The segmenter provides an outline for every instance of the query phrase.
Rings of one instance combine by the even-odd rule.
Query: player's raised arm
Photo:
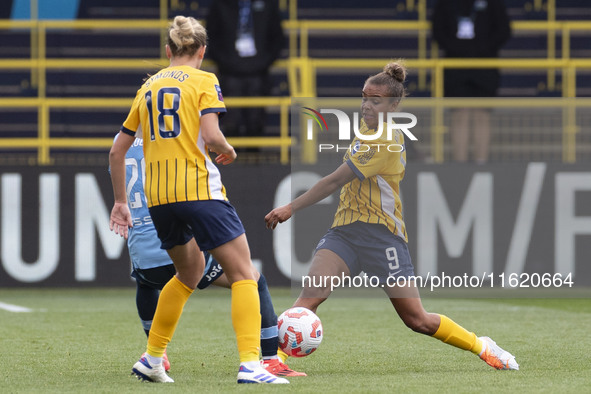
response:
[[[319,180],[315,185],[303,194],[295,199],[290,203],[274,209],[265,216],[266,227],[274,230],[278,223],[282,223],[289,219],[295,211],[300,210],[316,203],[327,197],[340,188],[354,179],[356,176],[347,163],[342,163],[335,171]]]

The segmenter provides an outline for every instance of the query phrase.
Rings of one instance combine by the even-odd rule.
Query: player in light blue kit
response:
[[[137,138],[125,156],[126,172],[126,190],[128,205],[130,209],[133,223],[133,227],[129,228],[128,246],[132,267],[131,276],[135,278],[137,286],[136,299],[137,310],[145,332],[148,336],[158,301],[160,291],[167,282],[174,276],[176,271],[172,262],[166,251],[160,248],[161,244],[149,212],[144,191],[145,163],[143,152],[142,140]],[[264,362],[263,366],[271,373],[278,376],[305,376],[305,374],[291,370],[277,358],[278,340],[277,318],[273,306],[265,277],[261,273],[258,279],[258,290],[261,308],[261,351]],[[203,277],[196,288],[204,289],[211,284],[222,287],[230,288],[230,284],[227,279],[220,264],[207,252],[203,252],[206,263]],[[170,364],[165,353],[163,363],[166,371],[170,370]]]

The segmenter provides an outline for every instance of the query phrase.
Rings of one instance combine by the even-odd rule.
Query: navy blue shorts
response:
[[[137,282],[155,289],[161,290],[171,278],[175,275],[176,271],[173,264],[171,264],[159,267],[148,269],[134,269],[130,275],[135,278]],[[223,274],[223,270],[220,264],[208,253],[204,252],[206,264],[203,276],[196,288],[203,289],[208,287]]]
[[[206,251],[214,249],[236,238],[245,232],[244,228],[233,206],[228,202],[221,200],[206,200],[202,201],[196,201],[180,202],[150,207],[149,211],[160,240],[162,249],[170,249],[175,246],[185,244],[194,237],[200,249]]]
[[[414,270],[406,241],[390,232],[384,225],[355,222],[347,225],[331,228],[318,243],[316,250],[325,249],[331,250],[344,260],[350,271],[352,277],[363,271],[369,276],[374,276],[379,278],[381,284],[386,284],[387,277],[407,277],[414,276]]]

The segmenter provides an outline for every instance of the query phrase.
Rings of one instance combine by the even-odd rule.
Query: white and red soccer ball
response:
[[[304,357],[314,352],[321,343],[323,335],[323,330],[321,322],[317,315],[309,309],[301,307],[296,307],[287,310],[280,315],[278,319],[279,343],[280,348],[288,355],[294,357]]]

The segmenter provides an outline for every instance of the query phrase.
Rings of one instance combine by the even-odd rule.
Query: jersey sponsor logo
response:
[[[149,216],[139,217],[132,217],[133,227],[133,228],[137,228],[137,227],[149,224],[153,224],[152,221],[151,216],[147,215]]]

